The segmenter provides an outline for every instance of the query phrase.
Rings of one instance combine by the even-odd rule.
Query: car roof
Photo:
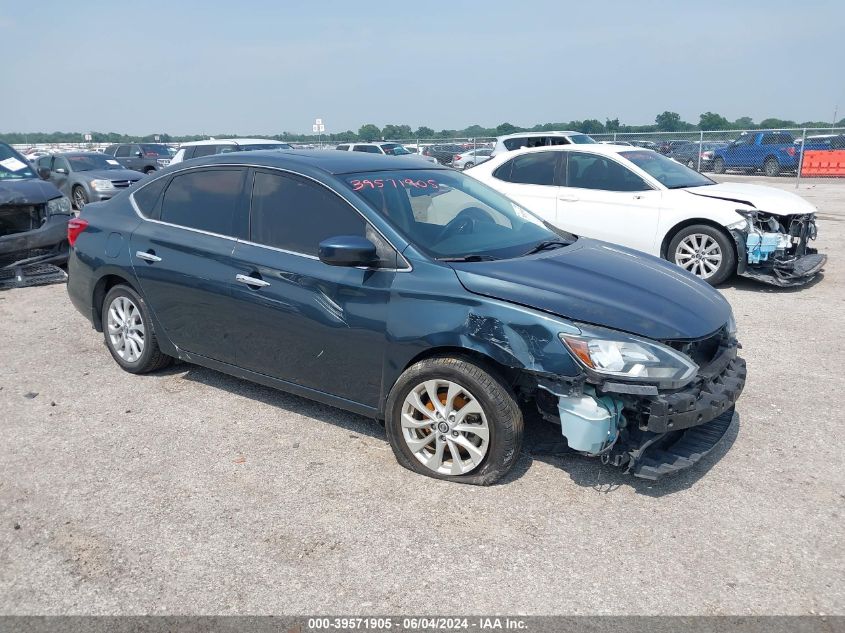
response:
[[[283,144],[288,145],[289,143],[272,139],[248,138],[228,138],[224,139],[217,139],[197,141],[187,142],[180,144],[180,147],[207,145],[215,145],[228,144],[232,145],[261,144]]]
[[[596,143],[594,144],[546,146],[531,148],[523,148],[511,151],[506,154],[501,154],[501,156],[511,157],[525,153],[529,153],[555,151],[562,151],[566,152],[575,151],[606,155],[614,155],[621,152],[642,151],[646,148],[638,148],[633,146],[605,144]]]
[[[209,156],[178,163],[176,167],[183,166],[213,165],[220,164],[237,164],[254,165],[286,169],[301,168],[312,168],[332,175],[349,173],[373,171],[386,171],[416,169],[436,169],[451,171],[448,167],[435,165],[424,159],[411,156],[398,157],[380,154],[355,152],[340,152],[328,150],[260,150],[247,152],[234,152]]]
[[[59,152],[51,155],[53,156],[70,157],[81,157],[94,155],[97,156],[103,156],[103,154],[99,152],[93,151],[70,151],[66,152]]]
[[[518,137],[532,136],[567,135],[587,135],[581,132],[564,130],[565,131],[553,130],[551,131],[531,131],[514,133],[497,137],[497,139],[506,139]]]

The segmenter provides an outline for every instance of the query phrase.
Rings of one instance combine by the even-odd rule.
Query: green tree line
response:
[[[285,131],[271,136],[259,134],[253,136],[293,142],[316,142],[318,138],[328,142],[392,139],[400,140],[491,137],[525,131],[575,130],[588,134],[668,132],[680,132],[706,130],[797,128],[812,128],[845,127],[845,117],[837,122],[809,121],[800,122],[769,117],[757,123],[750,117],[741,117],[732,121],[717,113],[709,112],[701,113],[698,123],[685,122],[677,112],[666,111],[656,115],[654,124],[642,125],[621,124],[618,118],[605,120],[591,119],[543,123],[528,127],[522,127],[505,122],[493,127],[485,127],[475,124],[462,129],[445,129],[438,131],[426,126],[414,128],[406,124],[389,124],[380,127],[372,123],[363,124],[357,132],[352,130],[330,133],[319,136]],[[164,133],[136,136],[111,132],[90,132],[94,143],[156,142],[156,135],[161,143],[175,143],[202,140],[210,137],[202,135],[172,135]],[[84,133],[59,131],[50,133],[38,132],[0,132],[0,140],[9,143],[19,144],[84,142]],[[213,138],[230,138],[244,135],[226,134],[215,134]]]

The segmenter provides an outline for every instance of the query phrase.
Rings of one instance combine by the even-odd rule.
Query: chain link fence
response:
[[[595,141],[643,147],[657,151],[701,172],[711,172],[722,178],[745,177],[749,179],[761,178],[792,182],[798,187],[804,182],[828,181],[845,185],[845,128],[810,128],[634,133],[592,134]]]

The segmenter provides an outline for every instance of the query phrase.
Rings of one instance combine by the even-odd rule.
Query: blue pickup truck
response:
[[[790,133],[782,131],[746,132],[728,146],[714,150],[713,169],[716,174],[724,173],[728,170],[739,170],[752,173],[760,169],[768,176],[777,176],[783,172],[797,171],[802,149]],[[822,143],[811,143],[809,138],[805,149],[827,149]]]

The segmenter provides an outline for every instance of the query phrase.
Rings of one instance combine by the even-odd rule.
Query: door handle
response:
[[[241,274],[237,274],[235,277],[236,281],[243,283],[250,286],[261,287],[265,287],[270,286],[270,283],[260,279]]]
[[[557,198],[561,201],[568,202],[576,202],[580,199],[576,196],[560,196]]]
[[[155,255],[151,253],[140,251],[136,251],[136,257],[145,261],[152,263],[158,262],[162,261],[162,258]]]

